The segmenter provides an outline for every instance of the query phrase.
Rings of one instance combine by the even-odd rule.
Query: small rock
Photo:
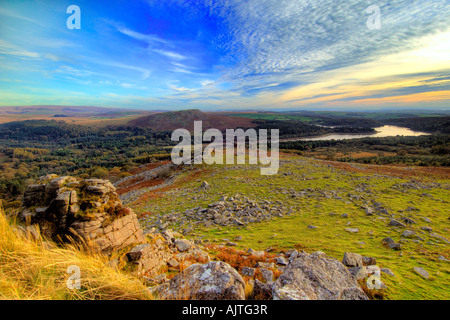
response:
[[[393,219],[389,222],[388,226],[404,227],[406,227],[406,225],[394,219]]]
[[[428,272],[421,267],[414,267],[413,269],[417,274],[426,279],[430,278],[429,277],[429,276]]]
[[[359,232],[359,228],[345,228],[345,231],[352,233],[356,233]]]
[[[209,187],[210,186],[208,182],[207,181],[203,181],[201,185],[202,186],[200,187],[205,189]]]
[[[284,266],[288,265],[289,261],[286,258],[282,257],[277,257],[276,259],[276,263],[280,265],[284,265]]]
[[[391,276],[395,276],[395,274],[388,268],[380,268],[381,272],[385,273],[386,274]]]
[[[183,252],[188,251],[191,247],[191,245],[188,240],[182,239],[176,239],[174,243],[179,252]]]
[[[402,237],[409,238],[415,237],[416,235],[417,234],[413,231],[409,230],[406,230],[402,233]]]
[[[377,263],[375,258],[371,257],[362,256],[364,257],[362,257],[363,265],[366,266],[376,265],[376,263]]]
[[[178,267],[179,266],[179,262],[176,260],[172,258],[173,259],[171,259],[167,262],[169,266],[173,267],[174,268]]]
[[[352,267],[358,267],[363,266],[363,262],[362,257],[360,254],[349,252],[345,252],[344,255],[342,262],[345,266]]]

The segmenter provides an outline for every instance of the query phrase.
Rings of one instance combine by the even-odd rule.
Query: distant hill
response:
[[[193,131],[194,127],[194,121],[202,121],[202,126],[203,130],[210,128],[215,128],[221,130],[227,129],[256,127],[256,123],[253,123],[253,119],[226,115],[209,113],[205,113],[197,109],[193,109],[189,110],[186,110],[170,112],[165,112],[138,118],[130,121],[129,124],[140,127],[150,128],[157,131],[172,130],[183,128]]]

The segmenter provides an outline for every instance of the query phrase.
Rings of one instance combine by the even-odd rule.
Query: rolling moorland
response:
[[[364,281],[358,280],[369,297],[376,299],[449,299],[448,285],[450,278],[450,216],[449,211],[450,117],[445,114],[410,113],[406,114],[352,114],[299,112],[293,113],[223,113],[205,114],[197,110],[149,115],[108,116],[103,113],[76,116],[85,121],[71,122],[59,110],[48,113],[42,118],[37,115],[30,120],[9,122],[0,125],[0,192],[6,215],[13,217],[21,210],[23,193],[38,177],[49,174],[70,175],[81,179],[96,178],[107,179],[113,183],[123,204],[134,210],[145,235],[169,229],[203,247],[212,259],[226,262],[241,273],[245,268],[253,268],[248,249],[265,252],[266,263],[274,263],[263,268],[257,267],[253,278],[268,282],[263,270],[270,270],[275,281],[284,269],[277,261],[293,250],[311,252],[322,251],[328,256],[340,260],[347,251],[374,258],[381,269],[385,289],[374,292],[364,287]],[[279,173],[273,176],[260,176],[259,166],[241,165],[197,165],[177,167],[169,167],[170,135],[174,127],[189,127],[192,120],[208,120],[208,127],[234,124],[234,127],[280,129],[280,138],[305,137],[336,133],[373,133],[375,128],[386,124],[402,126],[431,134],[426,136],[407,137],[369,138],[351,140],[311,141],[286,141],[280,144],[281,154]],[[126,268],[119,274],[101,274],[106,278],[138,290],[142,284],[138,278],[129,278]],[[190,263],[184,260],[172,262],[159,271],[171,280]],[[92,257],[100,264],[102,257],[86,256],[72,248],[68,256],[76,255],[87,268]],[[67,293],[61,293],[63,298],[89,298],[97,284],[94,271],[91,290],[84,295],[67,297]],[[148,295],[127,295],[119,284],[117,291],[125,298],[149,298]],[[101,114],[113,122],[107,125],[90,125],[100,121]],[[256,207],[259,213],[251,218],[246,214]],[[112,289],[102,298],[115,298]],[[210,216],[203,213],[208,209],[216,211]],[[252,277],[245,276],[246,285],[250,285]],[[229,211],[239,222],[231,222]],[[2,273],[7,274],[6,265],[3,260]],[[19,283],[10,285],[20,291]],[[35,252],[43,248],[32,247]],[[416,271],[424,269],[426,274]]]

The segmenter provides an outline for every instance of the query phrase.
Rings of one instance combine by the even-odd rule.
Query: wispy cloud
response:
[[[132,38],[141,41],[143,41],[149,44],[154,44],[156,43],[168,45],[170,43],[169,42],[155,35],[149,34],[145,34],[134,31],[125,27],[121,26],[116,23],[114,23],[114,25],[119,32]]]
[[[12,10],[0,7],[0,15],[6,16],[11,18],[18,19],[29,22],[39,25],[43,25],[41,21],[39,20],[33,19],[29,17],[22,15]]]
[[[187,58],[185,56],[181,54],[176,52],[159,49],[153,49],[153,51],[158,53],[169,58],[176,60],[183,60]]]

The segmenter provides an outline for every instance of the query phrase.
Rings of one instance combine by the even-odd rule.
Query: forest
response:
[[[84,176],[102,177],[112,173],[127,175],[127,171],[143,163],[155,162],[169,157],[166,147],[172,144],[169,131],[157,132],[145,128],[122,126],[99,128],[68,124],[62,121],[49,120],[28,120],[24,121],[12,122],[0,125],[0,193],[6,199],[12,199],[22,193],[28,181],[49,173]]]

